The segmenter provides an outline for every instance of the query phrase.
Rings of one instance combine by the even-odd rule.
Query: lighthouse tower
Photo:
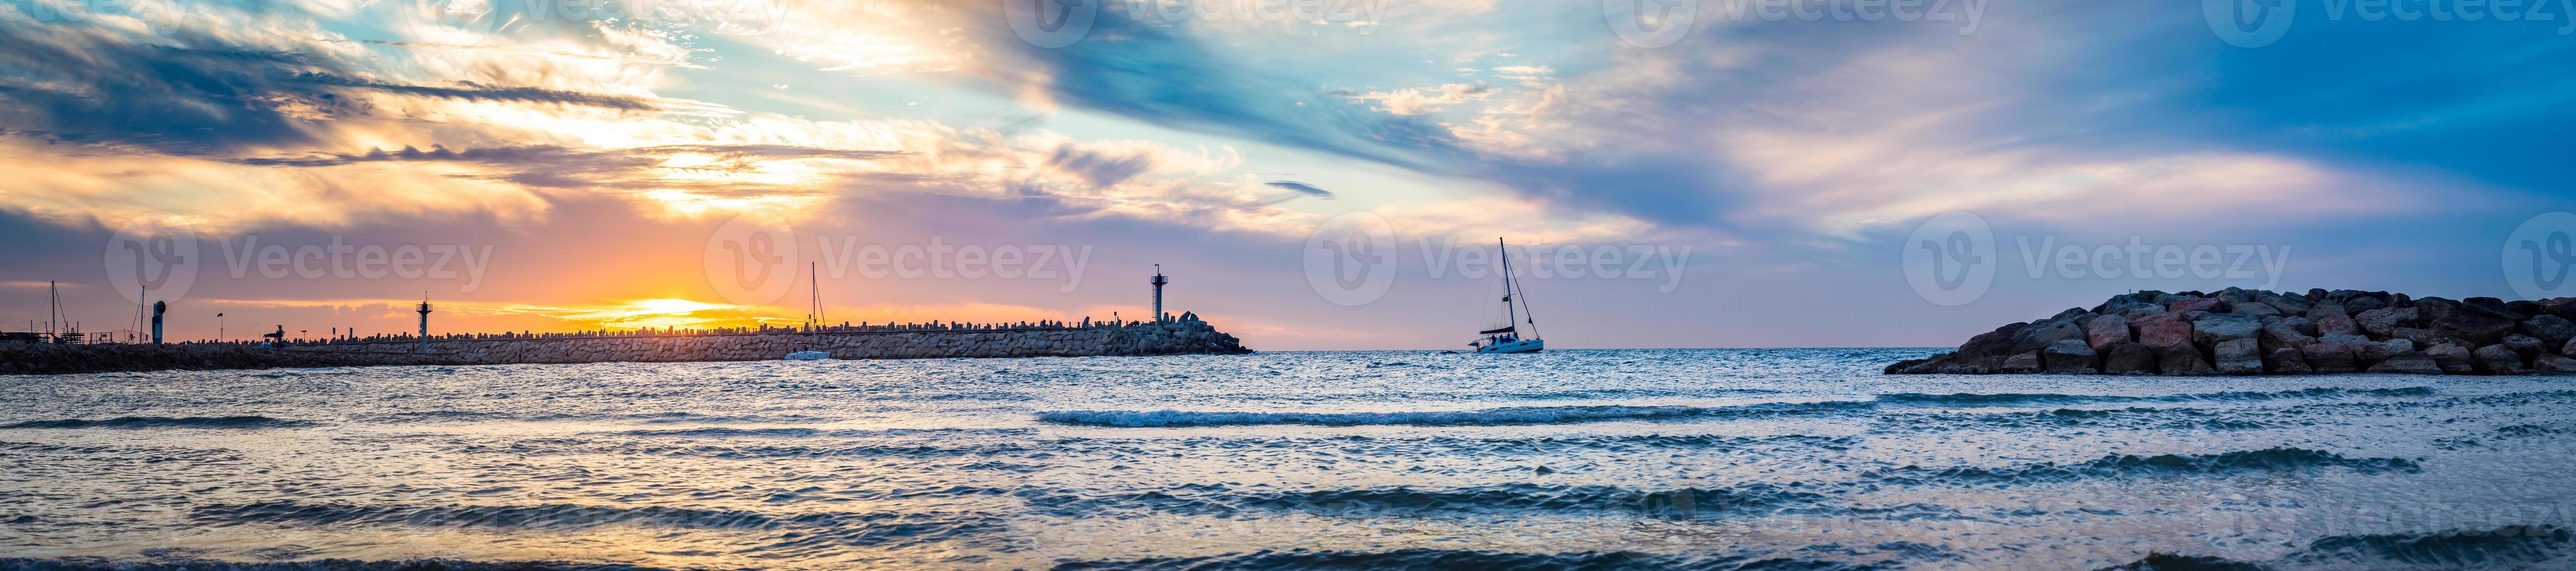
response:
[[[1155,264],[1156,274],[1151,278],[1150,282],[1153,287],[1153,313],[1155,323],[1162,323],[1165,319],[1163,309],[1163,290],[1165,285],[1169,283],[1168,278],[1160,272],[1160,265]]]
[[[419,321],[418,352],[426,353],[427,331],[427,318],[432,311],[432,305],[425,300],[416,307],[420,316]]]

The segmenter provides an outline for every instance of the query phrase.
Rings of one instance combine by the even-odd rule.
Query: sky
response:
[[[1950,346],[1975,333],[2135,290],[2354,289],[2514,299],[2576,295],[2568,238],[2576,220],[2576,12],[2567,0],[2500,7],[2458,0],[2072,3],[1999,0],[1162,0],[1000,1],[578,0],[0,1],[0,330],[44,329],[52,293],[83,330],[125,336],[144,302],[167,302],[171,339],[410,332],[426,299],[433,333],[717,327],[802,324],[817,296],[828,323],[1132,319],[1149,315],[1156,263],[1169,277],[1167,312],[1192,311],[1258,350],[1455,349],[1504,320],[1496,240],[1508,243],[1523,328],[1562,348]]]

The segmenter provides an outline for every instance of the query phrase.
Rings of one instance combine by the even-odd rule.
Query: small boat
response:
[[[819,300],[819,275],[809,275],[809,312],[805,327],[809,336],[819,329],[823,318],[822,307]],[[826,360],[831,357],[828,352],[817,349],[815,343],[810,340],[796,344],[796,350],[788,353],[784,356],[785,360],[810,361],[815,360]],[[816,272],[817,266],[809,262],[809,272]]]
[[[1534,318],[1528,317],[1526,300],[1522,298],[1520,307],[1516,310],[1513,304],[1516,298],[1522,297],[1516,281],[1512,277],[1512,269],[1507,248],[1499,237],[1497,249],[1501,250],[1503,290],[1501,301],[1506,318],[1501,327],[1478,332],[1485,338],[1469,343],[1479,353],[1535,353],[1543,350],[1545,346],[1544,340],[1535,333]],[[1525,324],[1531,326],[1531,335],[1525,338],[1520,335],[1519,326]]]
[[[808,345],[799,347],[808,347],[801,350],[791,352],[786,354],[784,358],[787,360],[798,360],[802,361],[817,360],[824,360],[829,359],[829,352],[811,349]]]

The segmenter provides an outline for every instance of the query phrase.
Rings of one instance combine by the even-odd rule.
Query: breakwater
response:
[[[1891,364],[1887,374],[1994,374],[2005,373],[2227,375],[2350,373],[2513,375],[2531,373],[2576,374],[2576,298],[2509,302],[2484,296],[2457,300],[2373,291],[2313,289],[2304,294],[2232,289],[2212,293],[2144,291],[2116,296],[2091,309],[2071,308],[2047,319],[2010,324],[1975,336],[1953,352]]]
[[[237,343],[202,343],[98,345],[0,344],[0,374],[59,374],[130,371],[401,365],[463,365],[776,360],[789,352],[809,348],[828,352],[835,359],[887,359],[1118,356],[1250,353],[1238,340],[1188,313],[1164,322],[980,328],[833,328],[812,332],[785,330],[581,336],[456,336],[317,343],[279,343],[271,349]]]

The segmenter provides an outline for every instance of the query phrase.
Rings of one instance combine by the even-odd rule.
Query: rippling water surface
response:
[[[1519,357],[1358,351],[1207,357],[559,365],[186,372],[0,378],[0,568],[281,566],[384,567],[421,558],[452,566],[719,568],[1271,568],[1445,566],[1548,568],[2095,568],[2137,564],[2312,568],[2569,568],[2576,489],[2576,379],[2355,376],[2276,378],[1882,377],[1877,368],[1920,349],[1557,351]]]

